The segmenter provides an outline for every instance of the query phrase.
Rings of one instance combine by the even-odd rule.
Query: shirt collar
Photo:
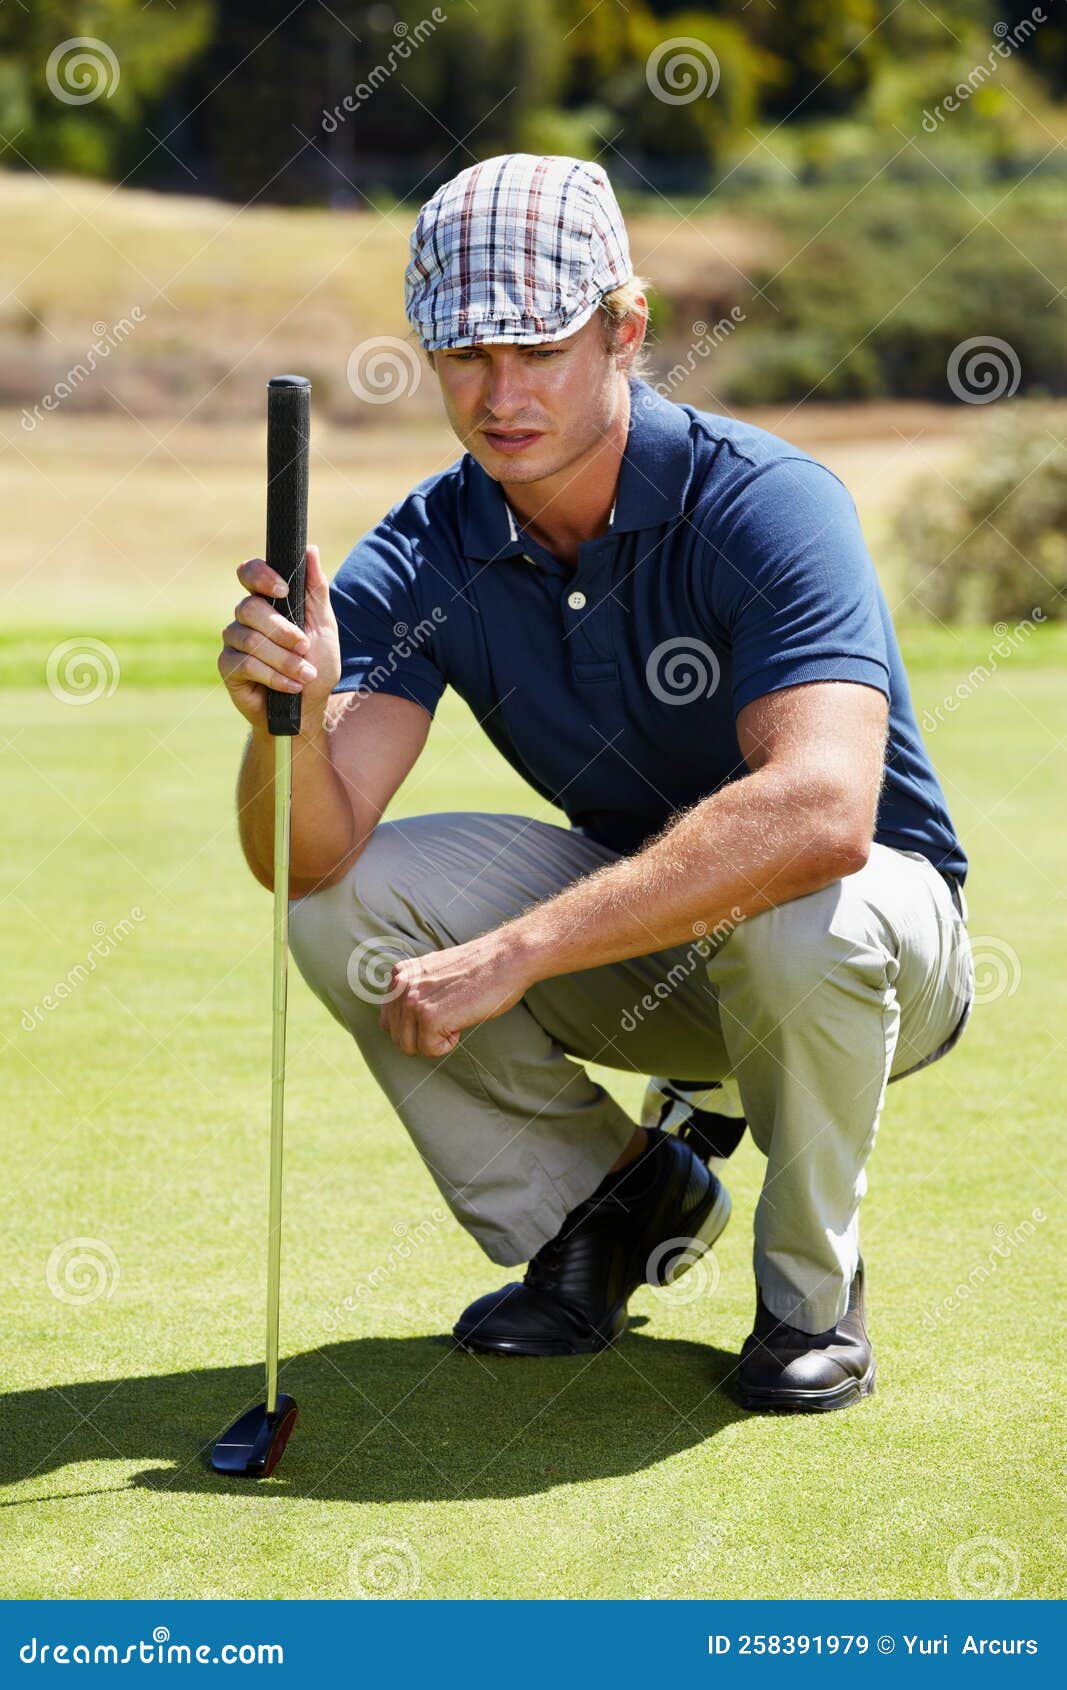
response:
[[[659,395],[653,387],[638,378],[630,378],[630,428],[620,467],[609,533],[615,534],[657,527],[681,513],[692,473],[692,446],[689,413],[679,405]],[[462,505],[461,523],[465,556],[481,559],[498,559],[522,553],[527,545],[518,529],[500,483],[490,477],[469,453],[464,455],[460,496]]]

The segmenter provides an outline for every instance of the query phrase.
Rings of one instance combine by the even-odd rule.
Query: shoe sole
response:
[[[488,1356],[499,1356],[507,1358],[553,1358],[574,1357],[599,1352],[610,1347],[622,1333],[613,1338],[591,1338],[588,1343],[580,1347],[574,1345],[567,1347],[547,1343],[538,1344],[528,1341],[504,1341],[489,1343],[481,1343],[474,1337],[464,1337],[453,1331],[454,1346],[465,1352]]]
[[[826,1391],[812,1391],[780,1389],[772,1387],[757,1388],[738,1386],[737,1395],[742,1407],[758,1412],[807,1413],[828,1412],[850,1407],[875,1393],[876,1366],[873,1359],[867,1371],[860,1379],[849,1379]]]

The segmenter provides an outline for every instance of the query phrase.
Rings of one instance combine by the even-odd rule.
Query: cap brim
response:
[[[560,327],[551,332],[537,331],[517,325],[515,329],[482,334],[477,332],[453,336],[440,336],[433,341],[423,339],[423,346],[428,351],[460,349],[483,345],[508,344],[553,344],[574,335],[590,321],[597,310],[604,295],[600,294]]]

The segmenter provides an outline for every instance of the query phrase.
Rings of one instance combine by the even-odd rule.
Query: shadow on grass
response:
[[[281,1385],[300,1402],[300,1418],[285,1457],[271,1479],[259,1482],[222,1478],[208,1465],[212,1443],[244,1407],[262,1398],[262,1370],[246,1366],[44,1388],[0,1397],[7,1431],[0,1456],[0,1486],[32,1478],[34,1496],[0,1501],[1,1508],[57,1495],[80,1495],[72,1465],[113,1460],[148,1462],[125,1483],[154,1490],[373,1502],[499,1498],[533,1494],[561,1485],[637,1472],[704,1441],[744,1413],[727,1394],[737,1357],[707,1345],[640,1336],[636,1318],[621,1346],[596,1356],[545,1360],[475,1357],[459,1352],[448,1337],[364,1338],[324,1346],[283,1361]],[[43,1481],[65,1469],[61,1487]]]

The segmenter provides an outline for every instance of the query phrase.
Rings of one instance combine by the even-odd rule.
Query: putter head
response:
[[[223,1435],[214,1446],[211,1459],[212,1466],[217,1472],[260,1479],[269,1476],[282,1456],[296,1421],[298,1411],[295,1399],[286,1395],[278,1395],[276,1412],[269,1414],[265,1403],[259,1404],[242,1415]]]

